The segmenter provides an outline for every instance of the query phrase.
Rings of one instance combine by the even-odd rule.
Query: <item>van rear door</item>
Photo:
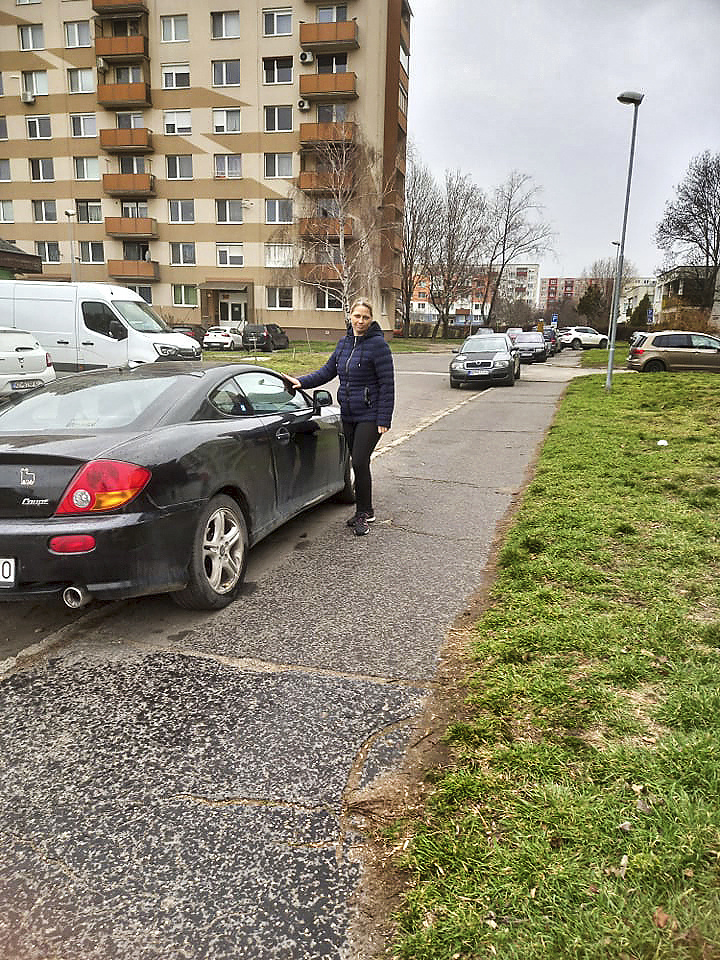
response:
[[[27,284],[17,283],[15,287],[13,327],[31,332],[50,355],[55,369],[59,371],[75,371],[79,369],[76,323],[76,287],[70,284]]]

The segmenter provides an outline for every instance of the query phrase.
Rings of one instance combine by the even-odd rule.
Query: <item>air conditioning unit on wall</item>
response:
[[[299,110],[304,112],[310,110],[311,106],[310,102],[304,99],[300,99],[297,105]]]
[[[30,91],[21,91],[21,101],[25,104],[31,105],[35,103],[35,95]]]
[[[305,64],[312,64],[314,61],[314,54],[309,51],[301,51],[299,55],[299,59],[300,63]]]

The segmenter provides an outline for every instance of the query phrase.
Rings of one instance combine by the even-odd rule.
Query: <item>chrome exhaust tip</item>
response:
[[[67,607],[71,609],[79,609],[90,603],[91,596],[85,587],[79,586],[69,586],[63,591],[62,598]]]

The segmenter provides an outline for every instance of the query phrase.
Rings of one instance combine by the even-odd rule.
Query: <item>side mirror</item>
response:
[[[450,351],[454,354],[456,354],[459,352],[458,348],[452,348],[452,351]]]
[[[330,405],[332,405],[333,401],[332,395],[329,391],[322,389],[318,389],[313,392],[313,408],[316,413],[323,407]]]
[[[126,329],[120,321],[116,320],[110,321],[109,330],[110,336],[119,341],[127,338],[128,334]]]

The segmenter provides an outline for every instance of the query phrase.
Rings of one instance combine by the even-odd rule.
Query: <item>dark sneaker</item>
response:
[[[369,534],[370,530],[368,520],[368,515],[364,513],[359,513],[356,517],[354,522],[353,529],[356,536],[363,536]]]
[[[362,515],[368,523],[375,521],[375,515],[373,510],[368,512],[363,512]],[[353,516],[346,521],[348,527],[354,527],[358,518],[360,514],[356,512]]]

